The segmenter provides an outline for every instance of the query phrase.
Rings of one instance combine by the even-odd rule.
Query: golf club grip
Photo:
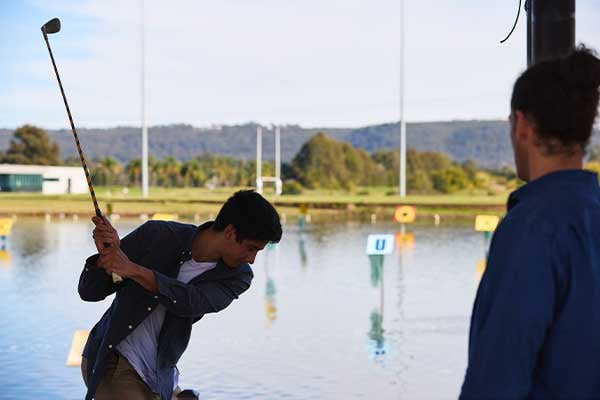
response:
[[[113,272],[111,274],[113,282],[119,284],[117,283],[121,283],[123,280],[121,276]],[[96,205],[95,211],[97,216],[101,218],[102,218],[102,214],[99,208]],[[103,243],[104,247],[105,248],[109,248],[113,245],[111,243],[105,242]]]

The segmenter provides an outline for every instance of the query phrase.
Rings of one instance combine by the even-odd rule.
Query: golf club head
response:
[[[42,32],[46,33],[47,34],[53,34],[59,32],[61,27],[60,20],[57,18],[53,18],[44,24],[41,28]]]

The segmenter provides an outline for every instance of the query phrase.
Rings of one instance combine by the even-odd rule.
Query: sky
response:
[[[401,0],[217,0],[144,0],[145,52],[145,104],[147,125],[183,123],[199,126],[253,122],[264,124],[299,124],[306,127],[356,127],[400,120],[401,22]],[[0,128],[15,128],[28,122],[49,129],[69,127],[68,120],[40,28],[51,17],[61,18],[62,31],[48,37],[77,127],[141,126],[142,113],[142,58],[141,43],[142,0],[1,0],[0,5],[0,26],[4,27],[0,45]],[[526,21],[524,11],[512,37],[503,44],[498,43],[511,30],[517,11],[519,0],[405,0],[405,78],[404,111],[407,122],[467,119],[506,119],[512,84],[526,66]],[[577,0],[576,40],[600,50],[600,0]]]

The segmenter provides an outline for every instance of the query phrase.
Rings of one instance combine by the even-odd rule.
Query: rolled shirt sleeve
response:
[[[468,365],[460,399],[488,398],[516,399],[526,397],[530,392],[537,358],[553,319],[557,299],[556,246],[555,235],[542,223],[532,221],[516,223],[509,221],[498,228],[491,246],[488,266],[480,285],[474,306],[471,324]]]
[[[203,282],[195,284],[185,283],[153,270],[156,278],[159,294],[159,302],[166,307],[169,312],[181,317],[199,317],[207,313],[217,312],[227,307],[241,294],[250,287],[251,279],[250,274],[244,274],[240,277],[236,277],[231,279],[211,282]]]

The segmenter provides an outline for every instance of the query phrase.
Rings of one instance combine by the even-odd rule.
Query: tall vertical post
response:
[[[257,128],[256,135],[257,139],[256,168],[256,190],[258,193],[262,193],[263,184],[262,177],[262,129],[259,125]]]
[[[281,136],[280,127],[276,125],[275,132],[275,176],[276,194],[281,196],[282,192],[281,168]]]
[[[530,56],[528,60],[528,66],[536,63],[545,59],[563,56],[571,52],[575,46],[575,0],[529,0],[527,6],[529,26],[528,29],[528,52]]]
[[[400,146],[399,169],[399,194],[402,198],[406,196],[406,127],[404,111],[404,94],[405,90],[404,79],[404,67],[405,37],[405,31],[404,0],[400,0],[401,13],[400,26],[401,30],[400,35],[400,42],[401,46],[400,53]]]
[[[147,198],[149,193],[148,186],[148,135],[146,123],[145,96],[145,31],[144,22],[145,18],[144,13],[144,0],[141,0],[141,115],[142,137],[142,197]]]

